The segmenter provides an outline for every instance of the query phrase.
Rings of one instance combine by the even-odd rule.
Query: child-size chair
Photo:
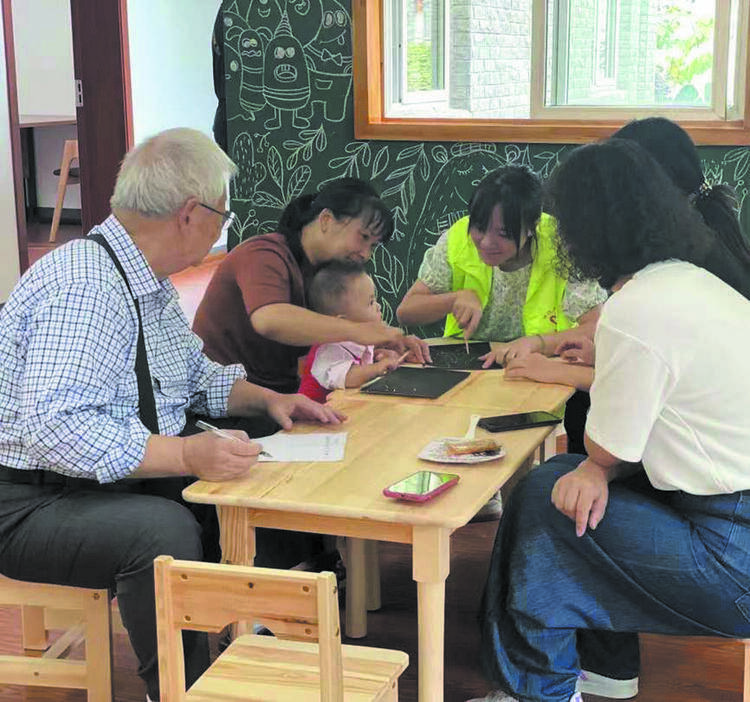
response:
[[[79,166],[73,166],[72,163],[79,160],[78,140],[66,140],[64,144],[60,168],[53,171],[54,174],[59,176],[56,203],[54,210],[50,233],[49,242],[55,242],[57,233],[59,226],[67,185],[79,184],[80,180],[80,170]]]
[[[104,590],[26,582],[0,576],[0,605],[21,606],[24,616],[23,621],[24,647],[45,650],[41,657],[30,657],[23,655],[0,655],[0,683],[18,685],[86,689],[88,702],[112,702],[111,662],[111,622],[109,594]],[[68,616],[72,615],[77,624],[57,639],[51,646],[47,645],[44,613],[46,608],[65,611]],[[81,636],[85,641],[85,660],[71,660],[63,658]]]
[[[396,701],[398,697],[398,678],[408,664],[408,656],[404,652],[341,644],[336,581],[333,573],[312,573],[241,566],[177,561],[165,555],[155,559],[155,576],[161,702],[206,702],[218,700],[281,700],[335,702]],[[219,633],[226,625],[238,621],[260,622],[274,633],[275,637],[244,635],[236,638],[186,694],[181,630],[186,629]]]

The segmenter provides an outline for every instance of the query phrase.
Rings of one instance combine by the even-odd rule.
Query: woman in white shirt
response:
[[[620,638],[642,631],[670,634],[750,637],[750,417],[747,413],[750,380],[745,356],[750,340],[750,302],[719,278],[699,267],[711,254],[713,234],[660,167],[639,145],[623,139],[577,148],[553,175],[550,193],[564,251],[575,269],[615,291],[604,305],[597,328],[595,373],[585,439],[588,456],[556,456],[519,483],[505,508],[495,544],[482,613],[484,670],[500,691],[490,693],[484,700],[547,700],[558,702],[580,699],[580,667],[576,645],[580,629]]]

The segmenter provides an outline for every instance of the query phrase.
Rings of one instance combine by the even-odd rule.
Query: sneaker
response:
[[[477,513],[470,521],[469,523],[476,523],[496,520],[500,519],[502,512],[502,500],[500,492],[499,490]]]
[[[579,674],[576,690],[582,693],[589,694],[612,699],[629,699],[635,697],[638,693],[638,686],[639,678],[637,677],[622,680],[608,677],[588,671],[581,671]]]
[[[516,699],[500,691],[493,691],[483,698],[475,698],[466,702],[518,702]],[[570,699],[569,702],[584,702],[580,692],[576,692]]]

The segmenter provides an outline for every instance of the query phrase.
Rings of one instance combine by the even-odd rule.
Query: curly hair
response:
[[[651,263],[671,259],[680,259],[703,266],[712,243],[713,234],[663,169],[642,147],[632,141],[619,138],[578,147],[554,170],[549,183],[550,206],[558,221],[560,258],[569,262],[581,276],[598,279],[602,287],[609,288],[620,278],[634,273]]]

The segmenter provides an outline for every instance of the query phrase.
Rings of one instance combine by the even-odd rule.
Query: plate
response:
[[[497,460],[505,456],[505,451],[502,446],[496,451],[486,452],[479,454],[473,454],[453,455],[448,453],[447,446],[448,443],[461,440],[461,438],[455,437],[447,437],[434,440],[427,444],[418,455],[418,458],[428,461],[443,463],[452,463],[469,464],[485,462]]]

